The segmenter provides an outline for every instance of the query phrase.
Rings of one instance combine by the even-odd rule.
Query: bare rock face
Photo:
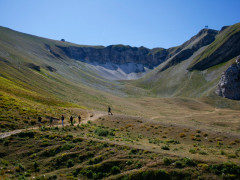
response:
[[[216,94],[223,97],[230,99],[236,100],[240,100],[240,57],[239,55],[235,63],[228,68],[222,75],[217,88],[216,90]]]
[[[79,47],[71,46],[67,47],[57,46],[57,48],[61,49],[67,57],[77,60],[89,63],[96,62],[101,63],[99,64],[112,63],[118,64],[120,65],[128,63],[133,63],[142,64],[147,67],[151,69],[156,66],[164,62],[167,57],[168,53],[166,49],[160,48],[160,50],[158,49],[150,49],[143,47],[138,47],[140,48],[135,47],[120,45],[109,45],[111,46],[103,47]]]

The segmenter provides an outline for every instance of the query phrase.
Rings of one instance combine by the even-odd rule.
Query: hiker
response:
[[[39,129],[41,127],[41,123],[42,119],[39,115],[38,119]]]
[[[64,116],[62,114],[61,118],[62,122],[62,126],[64,127]]]
[[[113,115],[111,111],[111,107],[109,105],[108,107],[108,115]]]
[[[73,117],[71,115],[70,120],[70,122],[73,127]]]
[[[81,121],[81,116],[79,114],[78,119],[79,125]]]
[[[50,127],[53,127],[53,117],[50,117]]]

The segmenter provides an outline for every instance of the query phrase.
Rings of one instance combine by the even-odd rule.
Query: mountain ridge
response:
[[[180,96],[184,94],[181,85],[181,81],[185,82],[187,85],[191,82],[187,80],[191,74],[198,74],[194,72],[191,73],[190,67],[200,55],[204,53],[212,46],[223,39],[228,40],[235,33],[228,33],[232,29],[238,33],[239,23],[232,26],[224,27],[219,31],[208,29],[200,30],[197,34],[181,45],[179,46],[166,49],[162,48],[157,48],[149,49],[142,46],[138,48],[125,45],[95,46],[76,45],[71,43],[48,39],[20,33],[6,28],[0,28],[1,33],[0,55],[4,63],[12,63],[16,68],[20,68],[22,65],[40,73],[50,73],[49,77],[53,75],[60,75],[72,82],[83,84],[85,86],[115,94],[123,96],[129,96],[128,92],[124,89],[129,85],[134,89],[137,88],[141,93],[145,94],[149,94],[149,88],[145,88],[145,86],[154,87],[150,92],[157,96],[161,96],[163,91],[167,92],[166,96]],[[115,80],[132,80],[139,79],[137,82],[123,83]],[[165,85],[159,84],[159,79],[168,79],[172,77],[172,81],[163,81]],[[186,96],[197,97],[204,95],[205,93],[196,94],[196,95],[189,94]],[[205,77],[202,82],[208,82],[209,78]],[[220,72],[219,72],[214,81],[216,83]],[[227,70],[224,65],[221,71]],[[238,50],[238,46],[232,49]],[[178,81],[173,80],[177,77]],[[212,85],[208,88],[213,89]],[[198,72],[202,74],[206,72]],[[227,58],[226,61],[231,60]]]

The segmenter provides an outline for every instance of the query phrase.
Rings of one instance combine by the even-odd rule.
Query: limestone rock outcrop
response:
[[[222,75],[220,80],[218,84],[218,86],[216,90],[216,94],[223,97],[235,100],[240,100],[240,56],[238,56],[237,60],[236,58],[236,63],[232,64]]]
[[[77,60],[89,63],[97,62],[101,64],[110,63],[118,64],[120,65],[124,64],[129,63],[143,64],[146,68],[147,67],[151,69],[165,61],[169,53],[168,53],[166,49],[161,48],[155,49],[150,49],[143,47],[134,47],[122,45],[112,45],[105,47],[101,46],[99,47],[89,46],[83,47],[71,46],[65,47],[61,46],[57,46],[58,48],[62,50],[67,57]]]

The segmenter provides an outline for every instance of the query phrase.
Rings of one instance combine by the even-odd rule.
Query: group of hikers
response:
[[[53,119],[55,118],[51,117],[49,119],[49,126],[52,127],[53,127]],[[39,115],[38,120],[39,127],[41,127],[42,121],[42,119]],[[64,126],[64,122],[65,118],[63,114],[60,119],[61,119],[62,123],[63,128]],[[70,124],[73,125],[74,125],[73,118],[73,116],[71,116],[70,119]],[[81,122],[81,118],[82,119],[80,115],[78,117],[78,124],[82,123]]]
[[[62,126],[64,126],[64,122],[65,118],[63,114],[61,117],[62,122]],[[73,118],[73,116],[71,116],[70,119],[70,124],[73,125],[74,125]],[[78,117],[78,124],[82,123],[81,122],[81,118],[82,119],[80,115]]]
[[[49,126],[52,127],[53,127],[53,119],[55,119],[51,116],[49,119]],[[42,117],[39,116],[38,119],[39,129],[41,127],[42,121]],[[111,111],[111,107],[109,105],[108,107],[108,115],[113,115]],[[60,119],[61,119],[62,123],[63,128],[64,126],[64,122],[65,118],[63,114]],[[73,125],[74,125],[73,116],[71,116],[70,119],[70,124]],[[80,124],[82,119],[80,115],[78,117],[78,124]]]

